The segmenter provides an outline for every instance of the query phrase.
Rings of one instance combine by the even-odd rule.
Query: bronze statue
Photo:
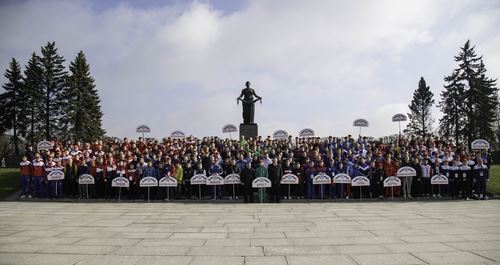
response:
[[[242,101],[243,109],[243,116],[244,124],[254,124],[254,109],[255,111],[254,103],[258,101],[262,104],[262,97],[258,96],[255,92],[254,89],[250,88],[250,82],[248,81],[245,83],[246,87],[242,91],[240,96],[237,99],[237,103],[238,105],[240,100]]]

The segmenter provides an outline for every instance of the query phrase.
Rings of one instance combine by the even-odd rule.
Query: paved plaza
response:
[[[269,264],[273,265],[372,264],[500,264],[500,200],[484,201],[396,202],[302,203],[263,204],[197,203],[70,203],[48,202],[0,202],[0,264],[170,264],[174,265],[217,264]]]

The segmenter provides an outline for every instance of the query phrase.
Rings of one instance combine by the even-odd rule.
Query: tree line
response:
[[[448,75],[444,77],[445,83],[438,106],[443,113],[437,132],[447,138],[454,141],[456,145],[460,143],[470,143],[476,139],[481,138],[493,143],[498,143],[499,121],[499,112],[498,89],[495,84],[497,80],[487,77],[485,67],[482,56],[477,56],[475,48],[468,39],[456,57],[453,57],[458,66]],[[422,76],[409,106],[410,113],[408,113],[409,121],[406,131],[421,136],[425,136],[433,131],[432,127],[434,120],[431,114],[431,107],[435,104],[434,95]]]
[[[0,95],[0,104],[2,108],[0,114],[0,134],[12,130],[15,154],[19,155],[19,144],[24,140],[29,144],[33,145],[42,140],[55,140],[90,141],[104,137],[105,132],[102,127],[102,114],[98,92],[94,83],[94,79],[90,74],[90,67],[83,52],[79,52],[76,57],[69,65],[69,74],[64,65],[65,59],[59,54],[54,42],[49,42],[41,48],[40,56],[33,52],[23,71],[18,60],[12,58],[4,75],[7,80],[3,87],[4,91]]]

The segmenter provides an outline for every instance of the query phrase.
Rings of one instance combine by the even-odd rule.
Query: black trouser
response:
[[[127,199],[131,199],[134,200],[138,198],[139,196],[139,187],[131,182],[128,190],[128,194]]]
[[[422,190],[422,194],[430,194],[432,193],[432,189],[430,180],[430,176],[429,178],[421,178],[422,185],[421,190]]]
[[[473,185],[474,185],[473,181],[473,177],[471,175],[467,175],[465,182],[466,189],[465,187],[467,197],[471,197],[472,195]]]
[[[244,184],[242,188],[243,188],[243,192],[244,202],[246,203],[250,202],[252,203],[254,202],[253,195],[253,191],[251,185],[251,183],[246,183],[248,184]]]
[[[426,193],[424,188],[424,184],[421,177],[414,177],[413,179],[412,188],[414,196],[422,196]]]
[[[466,197],[466,185],[467,179],[462,176],[460,176],[456,179],[457,183],[457,193],[459,197]]]
[[[72,197],[77,195],[77,187],[75,184],[77,183],[75,179],[71,177],[68,177],[63,180],[64,197],[65,196]]]
[[[110,198],[111,198],[113,194],[112,187],[112,178],[110,177],[106,177],[106,182],[104,184],[104,197],[109,199]]]
[[[273,183],[271,187],[270,198],[270,202],[274,202],[279,203],[280,201],[280,183]]]
[[[183,188],[184,186],[184,191],[185,199],[191,199],[191,187],[190,180],[185,180],[184,183]]]
[[[384,182],[383,181],[379,181],[381,180],[375,182],[375,196],[377,197],[385,195],[384,194],[383,183]]]
[[[458,177],[457,179],[454,175],[450,177],[449,181],[450,191],[449,195],[452,197],[458,197]]]
[[[102,176],[96,176],[95,181],[96,197],[99,198],[103,198],[104,196],[104,187],[106,183],[104,181]]]

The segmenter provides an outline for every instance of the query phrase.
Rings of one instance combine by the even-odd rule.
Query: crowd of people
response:
[[[139,200],[148,198],[159,200],[168,199],[241,199],[245,202],[253,202],[260,196],[260,201],[275,202],[285,199],[331,199],[403,197],[409,199],[415,197],[439,197],[443,196],[460,199],[487,199],[486,190],[491,159],[487,149],[480,152],[471,149],[465,144],[456,145],[445,139],[430,135],[424,138],[412,136],[398,138],[393,141],[370,141],[365,137],[290,138],[282,140],[261,137],[235,140],[208,137],[197,139],[191,136],[183,139],[165,138],[161,140],[140,138],[136,140],[124,139],[97,140],[91,143],[53,142],[53,148],[45,151],[36,151],[29,145],[20,164],[22,191],[21,198],[78,198],[115,199],[118,195],[117,189],[110,184],[115,177],[128,178],[130,186],[121,190],[120,195],[122,199]],[[333,183],[324,185],[313,185],[313,177],[319,174],[325,174],[332,177],[340,173],[345,173],[351,177],[366,176],[370,181],[370,186],[357,189],[348,184]],[[200,174],[207,176],[237,174],[241,177],[241,184],[220,186],[191,185],[191,177]],[[177,187],[150,187],[148,193],[138,185],[144,176],[159,179],[169,175],[177,180]],[[384,179],[396,175],[397,169],[404,166],[413,167],[417,176],[401,178],[402,186],[390,189],[383,186]],[[252,188],[252,181],[259,177],[268,178],[273,185],[264,191]],[[280,184],[282,176],[289,173],[296,175],[300,184],[290,185]],[[89,174],[95,178],[95,184],[84,187],[77,182],[82,174]],[[450,182],[446,185],[432,185],[430,179],[437,174],[446,176]],[[55,170],[64,171],[64,180],[48,180],[46,175]]]

